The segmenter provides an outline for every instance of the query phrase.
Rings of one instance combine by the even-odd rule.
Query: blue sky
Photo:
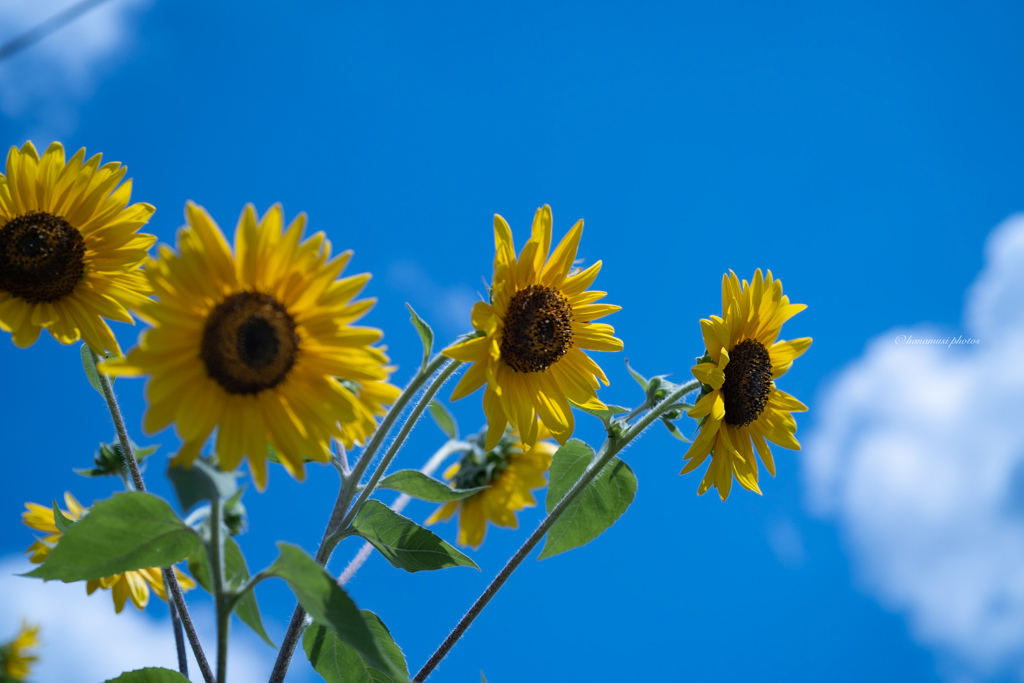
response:
[[[1020,366],[1021,223],[997,224],[1024,207],[1024,46],[1019,39],[1024,12],[1016,3],[717,3],[520,3],[496,9],[475,3],[362,5],[318,1],[221,5],[185,0],[116,0],[0,65],[0,143],[62,141],[128,164],[136,199],[158,207],[148,230],[170,243],[191,198],[231,231],[244,204],[282,203],[288,218],[303,210],[337,247],[356,250],[350,271],[374,273],[367,292],[381,301],[366,320],[382,329],[404,384],[420,353],[403,304],[411,302],[446,340],[468,329],[468,309],[493,261],[492,213],[502,213],[522,244],[536,206],[551,203],[557,239],[580,217],[587,223],[579,255],[605,263],[597,285],[624,309],[610,319],[627,348],[622,354],[596,354],[613,382],[600,397],[629,406],[641,398],[622,365],[682,378],[703,349],[697,320],[719,312],[721,272],[772,268],[793,300],[809,306],[783,330],[786,337],[814,336],[814,346],[779,384],[812,408],[799,419],[803,453],[777,451],[778,477],[762,482],[763,498],[736,488],[728,503],[695,495],[700,475],[678,476],[685,448],[661,430],[646,435],[625,453],[640,482],[630,512],[594,543],[561,557],[525,563],[431,680],[548,680],[1024,681],[1024,607],[1020,464],[1024,451],[1011,409],[1024,405]],[[88,481],[72,474],[112,432],[103,404],[81,376],[78,352],[45,338],[26,352],[1,339],[3,448],[9,468],[0,485],[0,553],[7,569],[32,538],[18,520],[24,501],[46,502],[71,489],[85,503],[108,497],[116,481]],[[538,509],[523,514],[519,531],[492,531],[475,558],[482,568],[408,575],[375,556],[349,586],[359,604],[380,614],[417,669],[540,518]],[[333,470],[315,466],[301,485],[274,469],[267,493],[246,496],[253,530],[239,540],[254,569],[272,562],[278,538],[314,549],[336,492]],[[66,596],[82,624],[113,611],[105,598],[3,576],[0,628],[14,629],[14,607],[44,604],[46,594]],[[174,433],[141,434],[142,380],[117,381],[134,438],[175,451]],[[0,9],[0,41],[69,3],[49,0]],[[294,602],[284,586],[267,585],[259,595],[272,637],[280,638]],[[441,433],[424,421],[399,457],[399,466],[416,467],[441,444]],[[897,335],[982,337],[981,347],[944,349],[895,344]],[[250,668],[260,677],[271,653],[237,626],[234,634]],[[464,432],[483,424],[478,394],[453,406]],[[601,426],[581,415],[577,435],[597,445]],[[150,620],[118,617],[141,633],[166,612],[154,604]],[[147,477],[156,492],[170,495],[154,461]],[[331,567],[340,572],[357,543],[339,548]],[[45,651],[53,678],[64,642]],[[120,324],[115,332],[129,346],[139,331]],[[418,502],[407,513],[423,519],[433,508]],[[96,663],[97,678],[125,661]],[[996,392],[978,378],[999,376]],[[315,680],[296,666],[295,680]]]

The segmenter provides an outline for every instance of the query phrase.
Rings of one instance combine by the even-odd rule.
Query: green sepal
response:
[[[247,529],[247,511],[244,505],[240,500],[248,484],[243,484],[224,504],[223,509],[224,523],[229,532],[230,536],[236,536],[241,534]]]
[[[153,567],[169,567],[193,554],[201,543],[198,535],[181,521],[167,502],[151,494],[143,492],[116,493],[112,498],[95,503],[85,516],[69,527],[41,565],[24,576],[67,582],[99,579],[128,571]]]
[[[489,487],[486,486],[467,489],[454,489],[443,482],[416,470],[401,470],[386,477],[379,482],[378,488],[395,490],[424,501],[439,503],[445,503],[464,499]]]
[[[55,524],[56,528],[63,534],[75,523],[75,521],[67,518],[60,509],[55,499],[52,504]]]
[[[424,371],[428,364],[432,350],[433,340],[433,332],[429,325],[418,315],[410,304],[405,303],[411,315],[410,319],[420,338],[424,349],[423,359],[419,370],[420,374]]]
[[[111,444],[101,443],[97,452],[94,456],[94,467],[90,469],[74,469],[73,471],[79,475],[88,477],[109,476],[122,476],[128,473],[127,463],[121,448],[120,443],[116,442]],[[140,471],[145,469],[141,466],[144,460],[158,450],[161,446],[155,445],[140,448],[131,441],[132,449],[137,462],[140,466]]]
[[[636,477],[626,463],[613,457],[568,506],[547,533],[544,547],[538,559],[543,559],[586,544],[598,536],[612,525],[633,501],[637,487]],[[555,452],[549,474],[550,481],[546,497],[546,507],[548,514],[580,478],[594,459],[594,450],[582,441],[572,439]]]
[[[180,673],[169,669],[157,667],[148,667],[141,669],[135,670],[123,673],[117,677],[106,681],[103,683],[189,683],[189,679]]]
[[[303,648],[313,668],[328,683],[396,683],[401,680],[368,664],[355,649],[343,642],[328,628],[315,622],[303,634]],[[385,658],[389,660],[393,667],[402,671],[406,680],[409,676],[404,655],[379,617],[369,610],[361,610],[361,614],[367,626],[373,635]]]
[[[628,413],[631,409],[614,405],[609,405],[603,410],[590,409],[574,403],[573,406],[581,410],[598,418],[607,426],[614,420],[616,415]]]
[[[428,409],[432,417],[437,425],[450,440],[458,438],[458,429],[456,421],[450,412],[441,402],[436,399],[432,399],[428,405]]]
[[[281,464],[281,458],[276,449],[268,442],[267,445],[267,459],[271,462],[277,464]],[[303,458],[303,463],[319,462],[312,459],[304,455]]]
[[[232,472],[225,472],[199,457],[190,466],[182,465],[172,465],[168,467],[167,475],[173,485],[183,512],[187,512],[200,502],[228,498],[237,492],[236,474]]]
[[[625,359],[625,364],[629,373],[633,378],[641,387],[645,394],[646,394],[649,385],[648,380],[641,375],[632,368],[629,363],[629,359]]]
[[[224,563],[225,585],[228,590],[234,592],[248,584],[250,576],[242,551],[233,538],[227,536],[224,540]],[[271,647],[276,647],[264,629],[254,591],[250,589],[238,601],[233,608],[236,615]],[[213,594],[208,558],[204,544],[194,553],[188,559],[188,569],[198,584],[208,593]]]
[[[315,621],[329,628],[343,642],[355,649],[365,661],[375,668],[386,672],[404,682],[406,674],[398,667],[394,666],[382,652],[373,634],[356,605],[336,580],[299,547],[279,541],[277,545],[281,554],[269,568],[261,573],[267,576],[274,576],[284,579],[289,585],[300,604]]]
[[[432,532],[394,511],[382,503],[371,499],[364,503],[352,523],[353,531],[371,543],[392,565],[410,572],[439,569],[458,566],[467,566],[479,569],[476,563]]]
[[[80,348],[82,362],[84,371],[87,379],[91,386],[102,396],[103,392],[99,377],[99,373],[97,368],[91,351],[87,344],[83,343]],[[113,378],[110,378],[112,383]]]

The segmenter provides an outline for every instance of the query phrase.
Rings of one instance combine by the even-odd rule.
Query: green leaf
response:
[[[637,487],[636,477],[626,463],[613,457],[579,495],[569,505],[547,533],[544,549],[538,559],[543,559],[586,544],[595,538],[612,525],[633,501]],[[594,459],[594,450],[582,441],[571,439],[555,453],[550,470],[550,481],[546,498],[546,508],[549,513],[580,478]]]
[[[166,668],[150,667],[124,673],[113,679],[109,679],[104,683],[189,683],[189,679],[178,672]]]
[[[41,565],[25,575],[46,580],[57,579],[66,582],[99,579],[127,571],[152,567],[167,567],[185,559],[195,551],[200,542],[197,534],[180,520],[165,500],[144,492],[116,493],[112,498],[96,503],[85,516],[69,527]]]
[[[395,683],[398,679],[367,664],[354,649],[340,640],[327,628],[315,622],[303,635],[303,647],[314,669],[329,683]],[[383,654],[395,668],[403,672],[404,676],[408,678],[408,671],[403,653],[380,618],[369,610],[362,610],[361,614],[377,642]]]
[[[684,436],[677,426],[672,422],[668,420],[663,419],[662,421],[670,433],[676,438],[685,443],[689,443],[692,441]]]
[[[454,439],[458,438],[458,428],[454,418],[445,406],[436,399],[432,399],[428,405],[430,413],[435,422],[445,435],[450,439]]]
[[[234,473],[224,472],[200,458],[195,460],[191,466],[169,466],[167,474],[173,485],[183,511],[187,512],[199,502],[230,497],[235,494],[237,487]]]
[[[281,556],[263,573],[269,576],[276,576],[287,581],[302,607],[319,623],[328,627],[341,641],[350,646],[369,664],[380,671],[386,671],[404,681],[404,674],[385,657],[372,632],[355,604],[331,576],[299,547],[282,542],[277,543]]]
[[[225,537],[224,542],[225,579],[228,590],[237,591],[248,583],[250,576],[244,557],[238,544],[230,537]],[[234,611],[237,616],[268,644],[272,647],[276,647],[264,629],[254,591],[250,590],[235,604]],[[199,550],[187,559],[189,570],[198,583],[203,589],[212,594],[208,556],[207,557],[205,546],[200,546]]]
[[[87,344],[83,343],[80,350],[84,370],[87,378],[91,386],[102,396],[103,394],[102,388],[100,383],[99,374],[91,351]]]
[[[641,387],[644,391],[646,393],[648,389],[648,380],[641,375],[632,368],[629,363],[629,359],[626,359],[625,362],[627,369],[633,378]]]
[[[400,491],[420,500],[439,503],[444,503],[464,499],[487,488],[486,486],[467,489],[453,489],[443,482],[416,470],[401,470],[386,477],[378,483],[378,488],[382,488]]]
[[[57,502],[54,500],[52,506],[54,515],[55,525],[62,534],[68,530],[75,522],[67,518],[59,508]]]
[[[607,425],[614,417],[616,415],[630,412],[629,408],[614,405],[610,405],[604,410],[600,410],[590,409],[577,404],[573,403],[575,407],[587,413],[597,417]]]
[[[423,372],[427,365],[431,354],[433,342],[433,334],[432,330],[427,323],[420,318],[410,304],[405,303],[411,315],[411,321],[420,337],[424,350],[423,360],[419,371]]]
[[[481,670],[480,674],[481,678],[481,683],[488,683],[487,679],[486,679],[482,670]]]
[[[352,524],[353,530],[372,544],[394,566],[410,572],[439,569],[458,566],[468,566],[480,569],[472,560],[430,531],[403,516],[376,500],[367,500],[360,509]]]

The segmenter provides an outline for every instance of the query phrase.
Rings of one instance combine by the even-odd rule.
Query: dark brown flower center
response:
[[[725,407],[725,422],[732,426],[744,426],[755,420],[764,411],[772,385],[772,369],[769,352],[759,341],[748,339],[736,345],[729,353],[729,362],[724,371],[725,381],[721,389]]]
[[[512,296],[505,318],[502,342],[500,348],[501,359],[518,372],[536,372],[545,370],[564,356],[572,346],[572,310],[567,300],[553,289],[540,285],[531,285]]]
[[[71,293],[84,274],[85,241],[80,233],[63,219],[43,212],[35,212],[12,219],[0,228],[0,290],[6,291],[31,303],[45,303],[57,301]]]
[[[200,354],[209,375],[228,392],[234,394],[255,394],[274,387],[283,381],[294,364],[299,346],[299,341],[294,320],[282,305],[269,295],[253,292],[242,292],[231,296],[214,308],[207,319],[203,334]]]

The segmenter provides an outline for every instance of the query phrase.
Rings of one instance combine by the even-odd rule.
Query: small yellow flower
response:
[[[138,569],[87,582],[87,593],[91,595],[99,588],[111,590],[116,612],[121,613],[128,597],[138,609],[144,609],[148,603],[151,588],[161,600],[167,601],[161,569],[157,567]],[[22,513],[23,524],[47,535],[37,539],[25,552],[31,553],[30,561],[36,564],[43,563],[52,548],[60,539],[62,532],[57,528],[52,507],[48,507],[32,503],[26,503],[27,510]],[[73,521],[81,518],[88,511],[67,491],[63,497],[68,510],[62,510],[64,516]],[[183,591],[192,589],[195,585],[192,579],[175,568],[175,573]]]
[[[39,625],[30,626],[23,621],[18,634],[11,642],[0,645],[0,672],[15,681],[25,681],[30,674],[32,665],[39,660],[37,656],[28,654],[29,650],[39,645],[38,633]]]
[[[0,174],[0,330],[11,332],[16,346],[31,347],[43,328],[64,345],[82,338],[99,355],[108,350],[120,353],[120,348],[104,318],[133,323],[129,310],[137,310],[147,299],[149,288],[139,268],[157,238],[136,232],[151,218],[155,207],[143,203],[129,204],[132,180],[120,184],[127,169],[117,162],[101,165],[101,154],[86,160],[84,147],[67,162],[61,143],[52,143],[41,158],[30,141],[20,149],[12,147],[7,157],[6,176]]]
[[[536,503],[531,491],[546,486],[545,472],[549,469],[557,446],[546,439],[549,435],[542,425],[537,429],[538,439],[533,448],[525,453],[518,431],[508,428],[494,449],[485,452],[483,440],[480,436],[471,437],[467,440],[475,447],[445,471],[444,476],[456,490],[485,486],[489,487],[462,500],[445,503],[428,518],[427,524],[449,519],[459,511],[459,530],[457,543],[479,548],[484,539],[488,520],[500,527],[517,529],[518,523],[515,513]]]
[[[370,278],[366,273],[338,279],[353,253],[349,250],[332,259],[330,244],[321,232],[301,241],[307,217],[301,213],[286,229],[280,204],[258,219],[252,205],[245,206],[236,229],[234,254],[217,223],[200,207],[190,202],[185,210],[187,225],[178,232],[178,254],[162,245],[159,261],[148,263],[145,272],[158,300],[150,302],[139,312],[152,327],[123,361],[104,363],[104,372],[121,375],[152,375],[147,387],[148,408],[143,427],[153,433],[175,422],[184,443],[174,462],[192,463],[215,428],[220,468],[233,471],[245,457],[258,489],[266,488],[268,443],[276,449],[285,468],[298,479],[304,478],[304,458],[327,463],[331,437],[350,447],[363,442],[375,431],[376,419],[400,392],[387,382],[392,370],[383,349],[371,346],[383,337],[380,330],[352,325],[372,308],[375,299],[354,300]]]
[[[602,267],[600,260],[578,274],[573,267],[584,224],[579,220],[549,256],[552,233],[551,207],[544,205],[535,214],[531,236],[517,259],[510,227],[500,215],[494,215],[496,254],[489,303],[479,302],[472,309],[471,322],[480,335],[446,348],[443,353],[450,358],[472,363],[452,394],[452,400],[463,398],[486,384],[482,403],[488,422],[486,449],[495,448],[509,423],[520,430],[524,446],[529,449],[538,440],[538,423],[544,425],[559,443],[564,444],[573,433],[574,423],[570,402],[593,409],[606,408],[595,396],[600,382],[609,383],[604,372],[583,350],[618,351],[624,347],[611,325],[592,322],[620,310],[619,306],[597,303],[606,293],[588,290]]]
[[[791,304],[783,294],[781,281],[774,280],[770,270],[765,279],[758,268],[751,283],[740,281],[734,273],[724,274],[722,287],[723,317],[714,316],[700,321],[708,362],[700,362],[692,368],[693,375],[707,387],[688,415],[703,418],[698,435],[686,454],[687,463],[680,474],[685,474],[699,467],[710,454],[712,461],[699,487],[698,494],[702,495],[712,486],[716,487],[723,502],[728,497],[734,475],[743,487],[760,494],[755,449],[771,475],[775,476],[775,466],[767,441],[796,450],[801,448],[795,437],[796,423],[790,413],[808,410],[804,404],[776,387],[774,381],[788,371],[794,360],[805,352],[812,342],[811,337],[777,342],[783,323],[807,307],[801,304]]]

